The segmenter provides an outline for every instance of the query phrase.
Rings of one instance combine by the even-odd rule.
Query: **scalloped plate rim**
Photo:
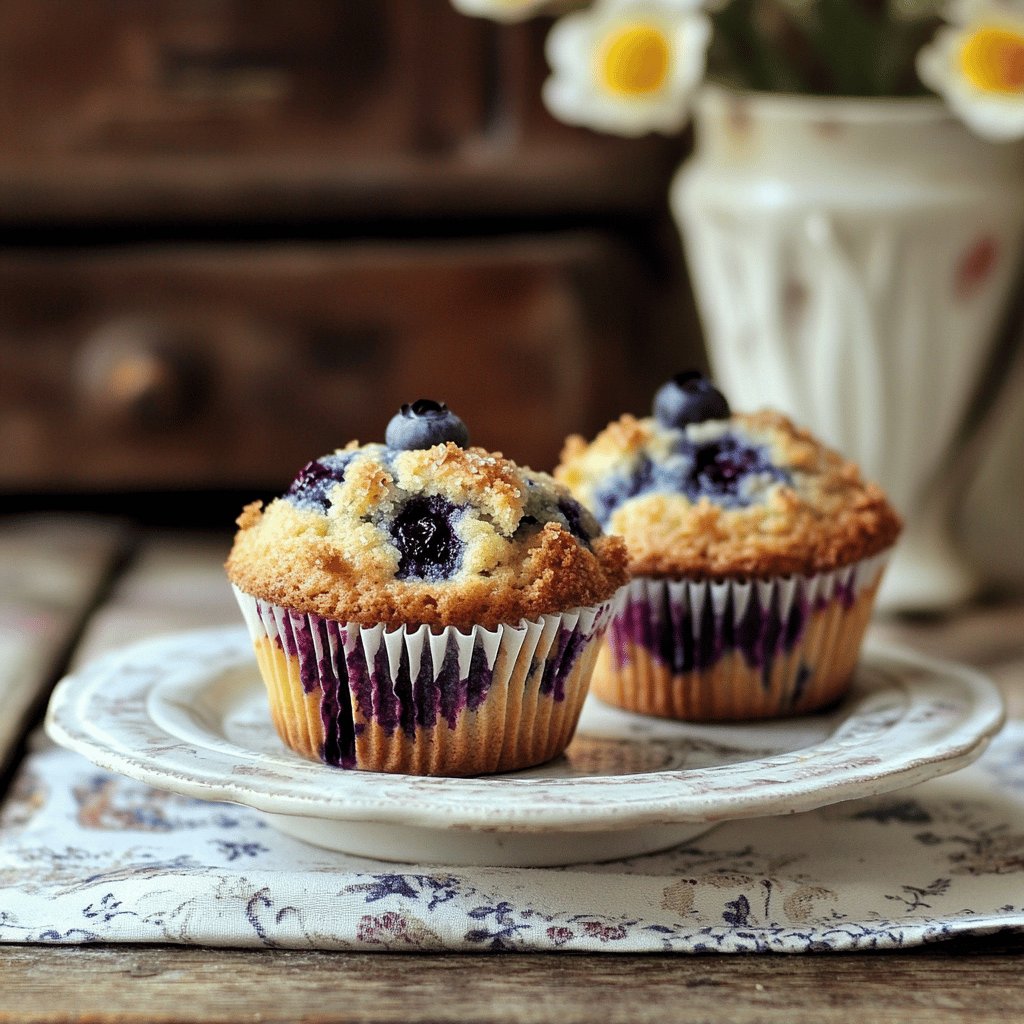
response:
[[[292,786],[310,785],[309,780],[359,780],[355,788],[378,796],[334,792],[329,800],[314,792],[285,794],[254,788],[251,773],[241,782],[229,778],[222,763],[220,772],[183,774],[169,770],[159,747],[143,755],[113,748],[96,736],[104,720],[83,723],[76,715],[80,703],[92,695],[98,680],[152,662],[175,646],[208,642],[214,662],[234,645],[239,649],[232,665],[251,659],[255,685],[261,686],[246,634],[235,626],[164,635],[107,654],[63,679],[55,690],[45,720],[50,737],[101,766],[158,788],[192,797],[243,804],[270,814],[320,819],[487,832],[608,831],[642,826],[699,823],[788,814],[901,788],[956,770],[979,757],[1006,717],[997,686],[975,669],[923,655],[900,645],[868,640],[862,661],[869,670],[882,663],[925,671],[939,680],[958,685],[965,707],[940,735],[919,751],[897,751],[890,763],[854,766],[839,777],[780,779],[753,792],[684,792],[686,783],[703,774],[721,783],[760,768],[783,774],[793,765],[773,766],[770,761],[799,754],[803,767],[884,688],[863,694],[821,743],[732,764],[628,774],[632,787],[597,776],[548,779],[500,775],[466,779],[406,776],[344,771],[302,759],[282,748],[283,759],[273,770],[296,769]],[[652,781],[673,792],[609,801],[608,793],[600,806],[575,800],[531,804],[516,793],[601,787],[611,791],[643,788]],[[483,787],[493,790],[500,802],[481,805],[458,803],[459,790],[474,792]],[[902,716],[882,730],[884,735],[904,723],[914,705],[914,683],[903,683],[903,692],[910,693]],[[176,670],[186,677],[205,670],[208,686],[231,666]],[[166,733],[162,750],[191,750],[180,738]],[[846,748],[851,755],[864,745],[862,740]],[[251,764],[264,755],[248,750]],[[155,679],[152,686],[168,686],[167,680]]]

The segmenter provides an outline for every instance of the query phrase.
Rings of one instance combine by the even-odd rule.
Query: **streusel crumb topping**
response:
[[[628,578],[625,547],[620,538],[603,536],[597,520],[549,475],[522,468],[497,453],[447,442],[426,449],[398,450],[377,444],[351,445],[309,464],[285,495],[263,508],[258,502],[246,507],[238,520],[239,529],[226,566],[229,578],[244,592],[285,607],[362,625],[495,626],[607,601]]]
[[[829,570],[877,553],[893,545],[902,523],[879,487],[862,479],[859,468],[777,412],[763,411],[669,429],[652,418],[638,419],[627,415],[609,425],[590,444],[577,435],[567,439],[556,475],[596,516],[608,532],[625,538],[632,573],[652,576],[718,578],[745,576],[761,578]]]

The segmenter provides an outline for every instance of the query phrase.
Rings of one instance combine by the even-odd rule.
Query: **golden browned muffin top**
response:
[[[226,567],[230,580],[246,593],[281,606],[361,625],[495,626],[607,601],[627,579],[625,547],[620,539],[602,536],[598,523],[564,488],[548,475],[520,467],[499,454],[450,442],[406,451],[378,444],[352,445],[308,464],[286,494],[263,508],[259,502],[245,507]]]
[[[892,546],[901,528],[901,521],[878,486],[863,481],[858,468],[777,412],[764,411],[669,427],[652,418],[639,419],[626,415],[612,423],[589,444],[579,436],[568,437],[556,475],[594,514],[608,532],[625,538],[632,572],[641,576],[719,578],[739,576],[761,578],[798,573],[809,574],[847,565]]]

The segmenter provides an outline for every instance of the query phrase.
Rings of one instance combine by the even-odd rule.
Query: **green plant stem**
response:
[[[738,86],[766,91],[863,96],[917,95],[926,92],[918,79],[913,65],[918,51],[933,34],[940,21],[932,16],[908,21],[892,16],[887,0],[816,0],[803,8],[777,0],[734,0],[714,15],[715,34],[709,61],[712,75]]]

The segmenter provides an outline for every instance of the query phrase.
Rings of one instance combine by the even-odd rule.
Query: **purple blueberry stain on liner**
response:
[[[481,707],[489,694],[493,679],[493,669],[488,665],[486,652],[482,646],[476,645],[473,651],[466,684],[466,706],[469,711],[476,711]]]
[[[316,654],[312,636],[306,616],[293,612],[286,615],[287,627],[282,634],[286,644],[283,648],[285,653],[297,658],[299,665],[299,675],[304,694],[309,694],[319,688],[319,675]]]
[[[802,639],[807,622],[807,605],[803,599],[794,600],[784,619],[780,607],[780,595],[777,588],[772,588],[767,607],[763,607],[757,591],[753,594],[746,613],[739,625],[734,643],[740,650],[751,667],[761,667],[764,689],[770,688],[770,676],[775,658],[794,649]]]
[[[813,674],[813,669],[803,661],[801,661],[797,670],[791,694],[789,700],[791,705],[795,706],[803,696],[807,688],[807,685]]]
[[[305,695],[320,690],[320,714],[325,738],[319,754],[326,763],[345,768],[356,767],[355,738],[360,730],[355,724],[351,704],[348,673],[344,652],[344,632],[336,621],[321,618],[314,614],[286,613],[287,628],[275,634],[276,644],[285,654],[299,661],[299,677]],[[322,656],[318,660],[312,634],[314,629],[318,632]],[[332,656],[332,640],[338,657]]]
[[[367,721],[372,721],[374,717],[373,682],[368,668],[364,649],[357,635],[356,641],[348,652],[338,652],[344,661],[355,712]]]
[[[357,644],[347,658],[348,677],[359,713],[366,719],[374,721],[389,735],[399,728],[412,739],[417,728],[433,729],[442,718],[453,730],[464,709],[475,710],[483,703],[491,687],[492,675],[482,647],[474,647],[468,676],[463,678],[459,669],[459,650],[454,635],[449,635],[440,669],[434,679],[432,652],[428,644],[424,646],[416,681],[411,680],[408,652],[404,643],[397,673],[393,677],[385,646],[382,642],[373,660],[372,669],[368,670],[362,646]]]
[[[856,566],[851,572],[846,580],[837,580],[831,598],[824,598],[826,607],[830,600],[838,601],[844,609],[848,610],[853,607],[857,599],[857,579],[858,571]]]
[[[440,714],[451,729],[455,728],[460,713],[466,705],[468,698],[467,680],[461,678],[459,667],[458,647],[454,634],[449,634],[444,656],[436,680],[440,694]]]
[[[401,710],[398,696],[395,691],[386,645],[382,641],[373,660],[373,666],[370,673],[373,708],[371,716],[388,735],[392,735],[401,723]]]
[[[582,652],[593,638],[593,634],[585,633],[581,628],[567,629],[563,626],[559,630],[556,656],[547,660],[539,689],[540,693],[544,695],[550,694],[555,703],[562,703],[566,698],[566,685]]]
[[[632,623],[631,618],[638,610],[642,610],[643,606],[640,602],[627,602],[617,616],[613,617],[607,632],[607,641],[616,665],[621,669],[630,663],[630,641],[645,649],[649,648],[647,637]]]
[[[343,654],[344,634],[337,622],[323,619],[313,623],[319,633],[322,656],[319,662],[321,695],[321,719],[324,731],[324,742],[321,755],[326,763],[345,768],[354,768],[356,764],[355,740],[360,730],[355,724],[351,703],[351,697]],[[340,658],[332,654],[332,650],[339,652]]]
[[[425,729],[433,728],[438,720],[441,708],[441,687],[438,681],[434,679],[433,663],[429,644],[424,642],[419,671],[412,687],[412,698],[414,706],[414,718],[416,727]]]
[[[398,726],[404,735],[410,739],[414,738],[416,729],[416,706],[414,702],[413,681],[410,674],[410,660],[407,646],[403,643],[400,649],[399,665],[394,677],[394,696],[398,705]]]
[[[356,739],[365,727],[356,717],[377,723],[389,736],[399,730],[412,740],[419,729],[434,729],[443,721],[454,730],[463,711],[476,711],[484,704],[493,685],[493,671],[483,644],[475,643],[465,678],[460,671],[459,646],[453,633],[449,635],[436,679],[431,646],[425,643],[416,680],[411,679],[408,649],[404,644],[397,672],[393,677],[385,643],[381,643],[370,665],[358,637],[347,652],[348,627],[313,614],[286,613],[286,628],[275,632],[275,643],[285,654],[298,660],[300,678],[305,694],[320,691],[320,713],[325,735],[319,755],[326,764],[345,769],[356,769]],[[594,634],[561,626],[547,659],[534,657],[527,677],[542,673],[540,692],[558,703],[565,699],[567,682],[583,650],[592,639]],[[313,630],[317,630],[320,656],[313,638]]]
[[[710,669],[727,654],[738,651],[749,667],[761,670],[764,683],[767,689],[775,659],[794,650],[803,639],[811,613],[828,607],[833,601],[848,609],[846,591],[837,587],[834,597],[822,605],[819,598],[812,607],[803,593],[798,593],[786,614],[780,611],[778,589],[774,587],[768,605],[763,606],[757,590],[753,592],[742,617],[736,623],[732,593],[728,598],[723,611],[716,614],[710,601],[705,601],[698,626],[694,630],[688,601],[674,601],[665,588],[660,604],[652,605],[647,600],[629,601],[609,627],[609,642],[617,664],[622,667],[629,663],[629,646],[641,647],[677,675]]]
[[[554,694],[558,673],[568,645],[571,633],[560,626],[544,664],[543,672],[539,686],[539,692],[543,695]],[[564,690],[560,698],[564,700]]]

